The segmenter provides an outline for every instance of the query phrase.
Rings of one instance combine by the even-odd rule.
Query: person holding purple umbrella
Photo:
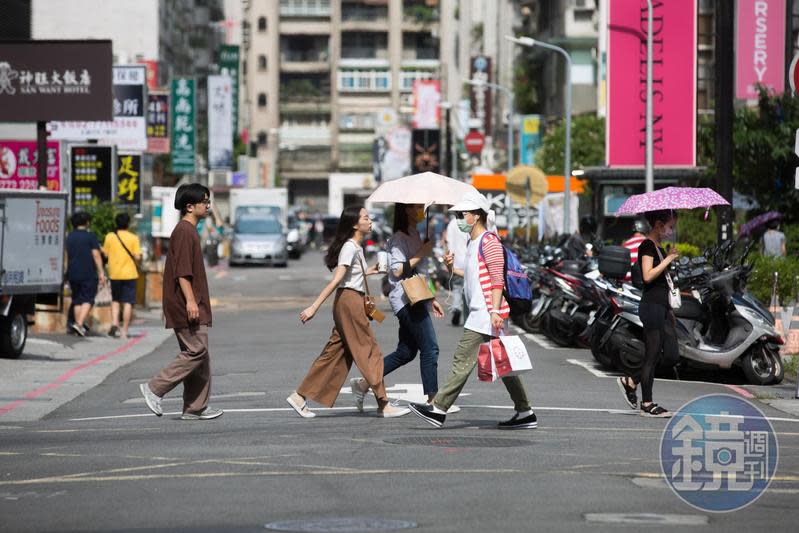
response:
[[[666,278],[669,265],[679,256],[674,246],[668,253],[661,247],[661,242],[672,237],[674,225],[676,221],[676,214],[673,210],[647,211],[644,215],[650,225],[651,230],[638,249],[638,256],[644,283],[643,292],[639,307],[639,317],[643,323],[645,351],[643,365],[638,369],[627,371],[627,375],[618,379],[617,383],[627,404],[633,409],[638,409],[637,387],[640,383],[642,394],[640,405],[640,415],[648,417],[668,418],[672,415],[669,411],[653,402],[653,387],[656,367],[664,360],[677,362],[679,358],[675,327],[675,318],[669,302],[669,286]]]
[[[786,246],[786,239],[784,233],[779,230],[779,219],[775,219],[767,222],[767,231],[763,234],[762,241],[762,251],[764,256],[779,257],[786,257],[787,253]]]

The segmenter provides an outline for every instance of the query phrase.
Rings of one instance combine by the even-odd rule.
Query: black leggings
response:
[[[659,304],[642,302],[639,306],[639,316],[643,325],[645,352],[644,360],[638,376],[632,377],[640,383],[642,391],[642,403],[652,402],[652,391],[655,375],[655,370],[663,359],[673,365],[678,361],[679,355],[672,311],[669,307]]]

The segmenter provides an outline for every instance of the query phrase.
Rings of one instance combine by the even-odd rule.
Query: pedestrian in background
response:
[[[454,258],[450,281],[450,288],[452,301],[450,306],[451,312],[451,324],[459,327],[462,314],[466,320],[468,312],[463,298],[464,278],[464,264],[467,246],[470,239],[469,236],[461,231],[458,226],[458,219],[453,214],[444,234],[445,241],[444,243],[445,253],[452,254]]]
[[[780,227],[779,220],[773,220],[767,223],[767,229],[762,238],[762,250],[764,255],[774,257],[786,257],[787,253],[786,246],[786,239],[784,233],[779,230]]]
[[[639,218],[634,221],[634,231],[632,236],[623,242],[623,246],[630,251],[630,255],[631,267],[637,263],[638,259],[638,250],[640,246],[646,239],[646,235],[651,229],[647,221],[644,219]],[[625,275],[624,281],[630,282],[633,276],[629,270],[626,276]]]
[[[432,254],[433,244],[429,238],[423,242],[416,225],[425,219],[424,205],[395,203],[394,208],[393,235],[388,243],[389,265],[389,281],[390,287],[389,300],[392,310],[399,322],[398,343],[396,349],[384,358],[383,377],[413,360],[419,354],[422,384],[424,393],[430,402],[438,391],[437,364],[439,353],[439,347],[430,312],[437,318],[445,316],[443,310],[437,301],[424,301],[411,305],[400,282],[425,270],[426,258]],[[363,378],[352,378],[351,385],[358,410],[362,412],[364,395],[368,390],[368,385]]]
[[[112,325],[109,331],[109,336],[127,339],[133,308],[136,302],[136,291],[139,274],[138,265],[141,259],[141,250],[139,237],[128,230],[130,222],[130,215],[126,213],[119,213],[115,219],[116,230],[106,235],[103,246],[103,251],[108,259],[108,275],[111,284],[112,302],[111,306],[112,314]],[[120,330],[120,309],[122,313],[122,326]]]
[[[671,416],[670,412],[653,402],[653,387],[656,369],[662,360],[677,362],[679,357],[675,326],[675,318],[669,302],[669,286],[666,278],[669,265],[679,256],[675,246],[667,254],[661,246],[662,241],[672,238],[676,215],[672,210],[649,211],[645,214],[651,229],[638,251],[644,285],[638,313],[643,326],[645,351],[643,365],[634,371],[627,370],[625,376],[619,378],[617,382],[625,400],[632,409],[638,409],[637,385],[640,384],[642,392],[640,411],[641,416],[666,418]]]
[[[87,212],[77,212],[72,215],[71,220],[73,230],[68,236],[65,243],[67,258],[67,279],[70,286],[74,318],[71,328],[77,335],[84,337],[89,333],[85,323],[95,300],[99,285],[104,285],[106,281],[103,265],[103,260],[97,238],[88,228],[92,217]]]
[[[210,190],[197,182],[180,186],[176,192],[174,207],[180,211],[182,217],[171,234],[163,277],[163,308],[166,321],[166,328],[174,330],[180,349],[175,359],[145,384],[140,385],[141,392],[149,409],[159,417],[163,414],[161,404],[162,398],[179,384],[183,384],[183,420],[206,420],[220,417],[224,411],[208,407],[211,384],[210,357],[208,343],[208,328],[212,326],[212,311],[200,239],[196,229],[198,222],[210,214]]]
[[[594,216],[587,215],[580,218],[578,231],[569,237],[564,247],[567,257],[573,260],[580,260],[593,256],[593,243],[598,226]]]
[[[459,395],[476,366],[480,345],[498,336],[505,328],[505,320],[509,317],[510,309],[502,295],[504,287],[504,252],[498,236],[488,228],[494,229],[494,213],[487,198],[476,191],[469,191],[461,201],[450,209],[458,218],[461,231],[470,235],[464,268],[464,294],[469,307],[469,315],[464,326],[464,331],[454,355],[449,377],[430,404],[411,403],[410,408],[417,416],[439,429],[444,423],[448,411]],[[498,424],[498,429],[532,429],[537,427],[537,419],[529,401],[523,383],[518,375],[501,378],[511,397],[516,413],[511,419]],[[446,261],[450,269],[454,263],[454,255],[448,254]]]
[[[371,232],[372,224],[367,210],[361,206],[348,206],[341,214],[335,236],[325,256],[325,265],[333,274],[333,279],[326,285],[312,305],[299,314],[303,324],[311,320],[325,301],[335,292],[333,311],[334,326],[329,339],[321,353],[312,364],[301,384],[286,400],[302,418],[312,418],[316,415],[307,407],[307,398],[328,407],[333,406],[354,362],[372,390],[378,403],[378,416],[386,418],[408,415],[409,410],[390,405],[383,380],[383,358],[370,324],[370,320],[365,307],[364,296],[367,291],[367,276],[379,273],[376,265],[367,269],[362,245],[365,236]]]

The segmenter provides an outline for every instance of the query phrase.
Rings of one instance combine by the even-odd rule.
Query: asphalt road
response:
[[[218,269],[210,276],[216,319],[210,335],[213,373],[212,405],[227,410],[221,419],[202,422],[179,421],[180,388],[164,399],[165,417],[150,416],[138,394],[138,386],[174,356],[178,344],[170,337],[160,347],[116,370],[101,383],[39,420],[8,423],[0,419],[0,531],[263,531],[266,524],[296,520],[315,522],[318,531],[376,531],[377,521],[370,529],[336,528],[333,519],[394,520],[422,531],[662,531],[693,525],[696,531],[795,531],[799,510],[799,419],[760,403],[778,435],[780,450],[778,474],[765,495],[744,510],[723,514],[703,512],[685,504],[665,485],[657,452],[666,421],[642,418],[625,408],[611,375],[598,370],[586,350],[547,348],[527,337],[536,371],[523,377],[539,418],[539,429],[500,433],[494,425],[514,413],[504,387],[471,379],[457,403],[463,410],[437,431],[411,415],[398,419],[377,419],[373,399],[363,415],[354,411],[351,393],[344,389],[334,410],[318,409],[315,420],[297,418],[285,401],[324,344],[332,324],[329,305],[305,327],[298,322],[298,312],[311,302],[328,278],[319,255],[310,253],[287,269]],[[657,381],[654,399],[671,410],[703,394],[736,392],[724,383]],[[390,394],[404,401],[422,397],[418,365],[415,361],[386,378]],[[438,320],[440,381],[444,380],[461,330]],[[375,330],[386,354],[396,342],[396,321],[391,316]]]

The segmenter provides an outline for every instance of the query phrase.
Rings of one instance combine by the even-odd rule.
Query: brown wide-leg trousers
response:
[[[388,401],[383,380],[383,357],[365,312],[362,294],[350,289],[338,289],[335,297],[333,310],[334,326],[330,338],[320,355],[313,363],[297,390],[299,395],[328,407],[332,407],[346,379],[353,361],[373,391],[378,401]]]
[[[181,350],[174,360],[149,381],[149,386],[152,392],[161,398],[178,385],[183,382],[183,413],[201,413],[207,406],[210,393],[211,380],[210,359],[208,348],[208,334],[206,326],[193,326],[188,328],[174,329]]]

